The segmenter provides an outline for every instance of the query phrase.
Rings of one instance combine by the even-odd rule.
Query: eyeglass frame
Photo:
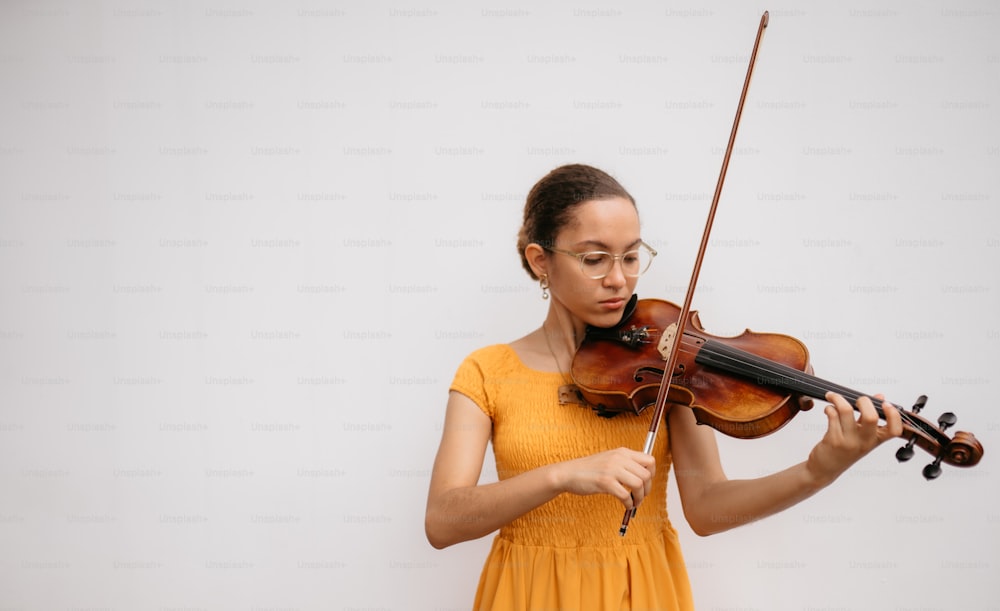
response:
[[[581,271],[586,276],[591,279],[598,280],[606,278],[612,271],[616,262],[622,265],[622,272],[625,277],[632,278],[636,278],[640,277],[648,270],[658,253],[653,247],[641,240],[640,240],[636,248],[617,255],[604,251],[595,250],[578,253],[549,246],[540,245],[543,249],[548,251],[572,256],[578,259]],[[648,265],[636,275],[629,275],[621,262],[625,256],[639,252],[641,248],[645,248],[650,254],[650,260]],[[599,276],[591,276],[584,268],[585,263],[584,259],[588,256],[594,255],[606,255],[612,257],[612,262],[607,271]]]

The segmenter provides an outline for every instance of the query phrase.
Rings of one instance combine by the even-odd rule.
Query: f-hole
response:
[[[665,370],[653,367],[645,366],[637,369],[634,373],[633,378],[635,382],[641,383],[645,381],[645,375],[650,374],[655,375],[658,379],[662,379]]]

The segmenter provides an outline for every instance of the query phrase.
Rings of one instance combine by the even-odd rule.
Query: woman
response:
[[[832,393],[827,396],[828,430],[804,461],[778,473],[752,480],[727,480],[722,468],[712,429],[698,425],[690,408],[673,406],[666,417],[667,440],[659,439],[652,456],[629,448],[643,441],[648,421],[628,415],[600,419],[590,408],[567,401],[570,365],[587,325],[610,327],[618,323],[640,276],[655,254],[642,241],[635,201],[613,177],[591,166],[571,165],[554,169],[534,186],[527,198],[518,244],[523,267],[539,284],[550,305],[542,326],[514,342],[478,349],[461,364],[451,387],[441,442],[431,477],[425,523],[427,538],[436,549],[499,531],[480,578],[474,609],[693,609],[692,596],[676,534],[667,517],[666,478],[672,464],[687,522],[698,535],[711,535],[778,512],[813,495],[886,439],[902,434],[899,412],[885,403],[885,427],[867,397],[858,401],[859,417],[845,399]],[[492,438],[499,482],[478,485],[487,445]],[[642,505],[623,538],[617,528],[624,510]]]

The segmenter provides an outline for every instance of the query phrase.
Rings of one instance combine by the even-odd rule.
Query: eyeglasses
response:
[[[593,251],[578,253],[552,247],[542,246],[546,250],[575,257],[579,260],[581,271],[588,277],[592,279],[603,279],[612,271],[615,261],[620,261],[623,274],[631,278],[638,277],[648,270],[657,251],[641,240],[638,248],[619,255],[615,255],[601,251]]]

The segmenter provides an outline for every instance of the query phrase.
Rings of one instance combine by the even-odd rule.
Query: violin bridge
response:
[[[658,345],[658,349],[664,361],[668,361],[677,330],[677,324],[672,322],[664,331],[660,338]]]

